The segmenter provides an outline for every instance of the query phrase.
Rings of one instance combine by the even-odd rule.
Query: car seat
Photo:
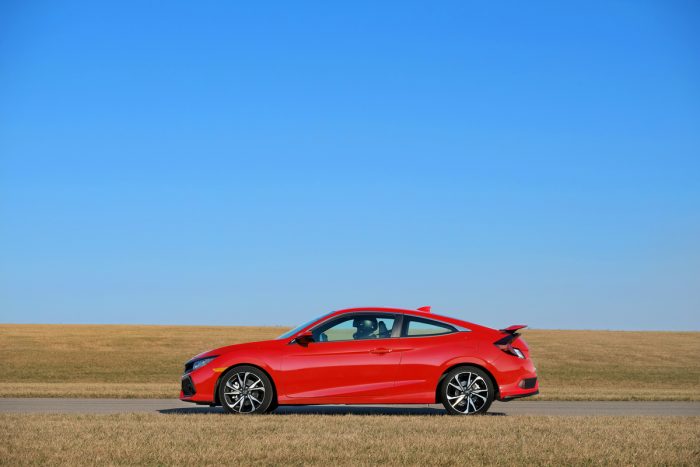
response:
[[[381,320],[378,324],[378,330],[377,334],[379,338],[387,338],[391,337],[391,331],[387,329],[387,328],[386,324],[382,321]]]

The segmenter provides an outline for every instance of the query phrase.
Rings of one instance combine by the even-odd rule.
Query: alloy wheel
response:
[[[479,412],[487,406],[489,399],[489,392],[487,383],[482,376],[472,372],[467,371],[455,374],[448,382],[446,389],[446,399],[448,404],[456,411],[463,414],[471,414]]]
[[[224,402],[233,412],[244,413],[249,413],[253,412],[263,404],[266,390],[265,385],[261,378],[251,372],[245,371],[241,371],[232,374],[226,381],[223,390],[223,396]]]

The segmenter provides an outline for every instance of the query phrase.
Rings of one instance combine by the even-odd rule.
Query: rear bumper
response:
[[[498,390],[497,399],[502,401],[509,400],[516,398],[531,396],[537,394],[539,390],[539,383],[535,366],[530,358],[520,359],[503,353],[502,358],[493,363],[500,371],[495,375],[498,383]]]
[[[533,396],[539,393],[539,382],[535,373],[531,374],[528,374],[518,379],[518,381],[512,384],[504,385],[499,388],[498,400],[503,401],[507,401],[519,398]]]

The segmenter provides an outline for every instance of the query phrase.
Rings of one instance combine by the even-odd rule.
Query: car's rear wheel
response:
[[[455,415],[472,415],[484,413],[488,410],[494,398],[495,393],[494,386],[489,376],[479,368],[471,366],[462,366],[452,370],[443,378],[440,390],[441,400],[448,413]]]
[[[229,413],[243,414],[264,413],[271,408],[274,395],[274,389],[268,376],[258,368],[246,365],[232,368],[225,373],[219,385],[219,399],[225,411]]]

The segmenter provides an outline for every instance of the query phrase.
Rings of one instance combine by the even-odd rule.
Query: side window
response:
[[[391,337],[391,333],[395,322],[394,316],[382,314],[364,314],[362,315],[353,315],[349,317],[332,321],[313,330],[313,334],[315,342],[325,342],[342,341],[387,338]]]
[[[454,327],[446,323],[426,319],[409,317],[407,316],[403,319],[405,319],[404,331],[403,335],[408,337],[415,336],[430,336],[450,333],[456,330]]]

